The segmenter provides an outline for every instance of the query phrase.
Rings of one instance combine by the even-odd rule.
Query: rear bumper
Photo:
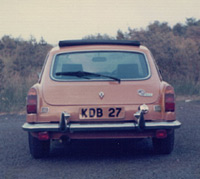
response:
[[[125,131],[136,130],[140,129],[139,125],[137,123],[131,122],[121,122],[119,123],[98,123],[88,124],[76,123],[72,123],[66,124],[64,129],[63,131],[63,127],[61,127],[59,123],[32,123],[26,123],[22,126],[23,130],[30,132],[41,132],[45,131],[64,132],[71,132],[90,131]],[[168,129],[175,129],[180,127],[181,125],[181,123],[180,122],[176,120],[177,121],[167,122],[145,122],[145,127],[143,130],[149,130]]]

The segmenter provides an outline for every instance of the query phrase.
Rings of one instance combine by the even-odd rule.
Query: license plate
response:
[[[82,119],[113,119],[124,118],[125,114],[124,109],[123,107],[87,107],[83,108],[80,108],[79,114],[79,118]]]

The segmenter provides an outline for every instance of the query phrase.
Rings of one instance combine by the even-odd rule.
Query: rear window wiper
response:
[[[122,81],[118,78],[117,78],[110,76],[100,74],[96,73],[82,71],[79,71],[75,72],[58,72],[57,71],[56,76],[62,76],[60,75],[67,76],[76,76],[76,77],[89,79],[91,79],[86,77],[88,76],[103,77],[112,79],[120,83]]]

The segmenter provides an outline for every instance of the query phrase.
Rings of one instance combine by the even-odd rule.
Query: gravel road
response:
[[[99,178],[117,179],[138,178],[152,178],[189,179],[200,179],[200,102],[177,102],[177,119],[182,122],[181,128],[176,130],[175,148],[171,155],[157,155],[153,153],[151,140],[129,141],[75,141],[69,146],[54,142],[49,158],[34,160],[29,153],[27,137],[27,133],[20,128],[25,121],[25,115],[0,115],[0,179],[39,179],[43,178],[54,179],[63,179],[68,178],[72,179]]]

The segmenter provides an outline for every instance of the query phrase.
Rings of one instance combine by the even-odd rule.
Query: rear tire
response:
[[[172,130],[171,133],[168,134],[166,138],[162,139],[154,138],[152,140],[154,149],[156,153],[161,154],[169,154],[173,151],[174,145],[174,139],[175,137],[174,130]]]
[[[41,141],[35,137],[32,136],[31,133],[28,133],[29,145],[30,152],[32,156],[32,157],[36,159],[45,157],[49,155],[50,147],[50,140],[45,141]]]

